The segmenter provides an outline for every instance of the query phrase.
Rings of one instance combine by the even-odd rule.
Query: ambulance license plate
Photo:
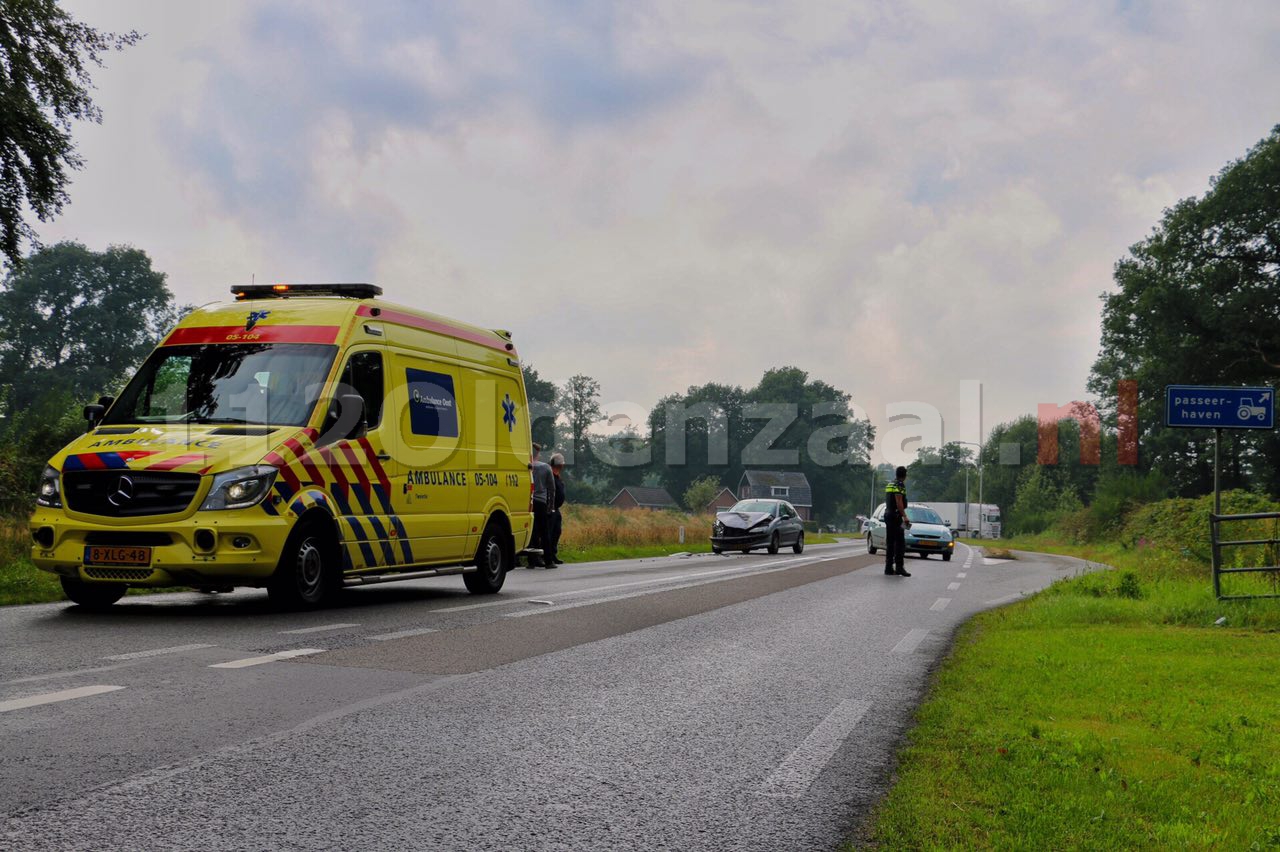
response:
[[[84,554],[84,564],[102,566],[151,566],[152,548],[148,546],[86,546]]]

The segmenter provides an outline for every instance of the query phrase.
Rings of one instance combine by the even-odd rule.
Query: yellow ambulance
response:
[[[166,336],[116,398],[105,397],[85,409],[89,431],[48,462],[30,523],[35,566],[58,575],[69,599],[86,607],[109,607],[131,587],[187,586],[212,591],[237,586],[266,587],[273,601],[287,608],[319,607],[345,586],[460,573],[470,592],[497,593],[531,534],[530,422],[522,371],[509,333],[472,326],[381,301],[381,289],[369,284],[276,285],[234,288],[235,302],[195,310]]]

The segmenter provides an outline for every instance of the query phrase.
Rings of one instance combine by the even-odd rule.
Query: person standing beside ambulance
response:
[[[533,442],[531,467],[533,487],[533,532],[529,548],[540,552],[529,556],[528,567],[552,567],[544,559],[550,549],[550,513],[555,491],[555,478],[550,465],[540,460],[541,445]]]

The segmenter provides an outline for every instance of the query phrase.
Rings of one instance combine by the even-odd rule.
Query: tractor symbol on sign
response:
[[[1270,398],[1269,392],[1259,396],[1259,405],[1255,406],[1253,403],[1253,398],[1242,398],[1239,408],[1237,412],[1237,417],[1242,420],[1246,420],[1255,417],[1261,420],[1265,420],[1267,411],[1265,404]]]

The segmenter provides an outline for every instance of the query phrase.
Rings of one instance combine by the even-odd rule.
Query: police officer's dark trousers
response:
[[[529,546],[534,549],[544,550],[544,557],[529,555],[529,567],[541,567],[551,563],[544,562],[546,551],[549,546],[549,535],[550,521],[548,504],[544,501],[533,500],[533,525],[532,534]]]
[[[885,574],[904,573],[905,543],[905,530],[901,523],[890,523],[886,525],[885,558]]]

